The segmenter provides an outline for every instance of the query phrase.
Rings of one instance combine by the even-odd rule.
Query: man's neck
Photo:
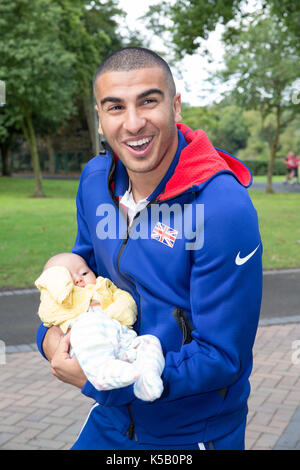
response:
[[[147,181],[148,178],[144,177],[141,178],[141,174],[137,174],[136,173],[132,174],[129,174],[130,181],[131,185],[131,190],[133,198],[137,204],[140,200],[145,199],[151,195],[161,180],[161,178],[160,178],[156,181],[154,181],[152,177],[151,180]]]
[[[159,166],[151,171],[144,173],[140,173],[131,171],[127,169],[127,171],[131,185],[131,189],[133,198],[136,203],[141,200],[145,199],[151,195],[160,183],[167,172],[172,162],[175,155],[178,144],[177,133],[176,135],[174,149],[167,155],[163,158]]]

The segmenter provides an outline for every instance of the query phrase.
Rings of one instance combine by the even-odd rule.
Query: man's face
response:
[[[128,72],[120,71],[107,72],[100,76],[96,83],[97,109],[100,123],[99,128],[99,133],[103,134],[111,147],[121,160],[129,172],[148,174],[166,166],[165,171],[171,162],[177,148],[177,137],[176,122],[180,122],[181,118],[180,112],[181,108],[180,94],[170,97],[168,82],[162,67],[150,67],[142,69],[133,70]]]

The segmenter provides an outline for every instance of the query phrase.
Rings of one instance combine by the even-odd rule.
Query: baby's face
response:
[[[96,277],[81,257],[75,254],[71,254],[69,255],[65,255],[62,260],[59,264],[66,267],[69,271],[73,280],[74,284],[79,287],[84,287],[89,284],[96,284]]]

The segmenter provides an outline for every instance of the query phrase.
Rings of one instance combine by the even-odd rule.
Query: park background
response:
[[[300,185],[282,185],[285,174],[284,158],[289,150],[300,154],[300,78],[299,44],[300,4],[295,0],[231,0],[226,2],[217,0],[121,0],[117,1],[55,0],[0,0],[0,213],[0,450],[70,449],[92,405],[78,390],[55,379],[45,361],[36,349],[35,334],[39,321],[36,313],[40,298],[34,282],[46,260],[54,253],[72,250],[76,232],[76,192],[81,171],[86,162],[97,154],[101,145],[93,103],[91,81],[97,66],[108,53],[127,45],[144,45],[162,54],[170,64],[183,99],[183,122],[194,128],[203,128],[215,146],[221,148],[243,160],[252,169],[254,181],[249,194],[258,213],[263,246],[264,288],[261,317],[255,345],[245,449],[300,449],[299,350],[292,347],[299,345],[300,207]]]
[[[2,105],[0,109],[0,148],[1,152],[0,205],[0,289],[32,286],[45,261],[54,253],[71,250],[76,234],[75,197],[81,170],[88,160],[99,153],[102,138],[97,134],[97,120],[91,86],[94,73],[103,58],[121,46],[140,45],[154,49],[169,61],[183,101],[183,122],[194,129],[203,128],[216,147],[223,149],[244,161],[252,171],[255,181],[266,181],[266,191],[249,190],[252,200],[258,212],[264,248],[264,269],[300,267],[300,222],[299,193],[278,192],[274,190],[274,182],[283,181],[285,170],[284,158],[290,149],[300,155],[300,118],[299,3],[295,1],[280,2],[275,0],[212,2],[196,0],[159,2],[155,0],[137,1],[35,0],[17,0],[9,2],[0,1],[0,78],[2,85]]]

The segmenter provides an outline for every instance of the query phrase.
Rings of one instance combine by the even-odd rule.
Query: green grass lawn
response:
[[[17,178],[1,178],[0,181],[0,287],[19,287],[32,286],[47,259],[56,252],[71,251],[76,235],[76,209],[75,200],[78,181],[62,181],[44,180],[43,185],[47,198],[38,199],[30,197],[33,193],[34,187],[34,180]]]
[[[64,251],[71,251],[76,235],[76,211],[75,198],[78,185],[78,181],[43,180],[44,192],[49,197],[40,199],[32,198],[34,183],[32,179],[12,178],[5,178],[1,177],[0,183],[0,288],[7,288],[32,286],[47,259],[53,254]],[[269,195],[263,192],[251,190],[250,195],[259,215],[260,227],[264,248],[263,261],[264,269],[300,267],[300,194],[290,193],[275,194]]]
[[[263,243],[263,263],[264,269],[289,268],[300,267],[300,193],[281,193],[267,194],[262,191],[249,190],[249,194],[258,213],[259,219],[260,230]]]
[[[259,176],[254,176],[253,179],[254,182],[267,182],[267,176],[265,175],[257,175]],[[272,178],[272,182],[283,182],[285,177],[285,175],[274,175]]]

